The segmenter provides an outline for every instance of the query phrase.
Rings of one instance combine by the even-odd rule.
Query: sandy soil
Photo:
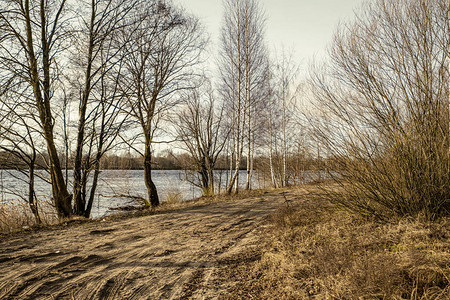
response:
[[[191,298],[198,299],[225,298],[233,282],[223,282],[220,277],[220,270],[234,264],[258,258],[239,255],[248,252],[249,247],[257,247],[259,230],[263,230],[265,218],[279,207],[286,204],[283,195],[276,193],[252,198],[206,204],[194,207],[189,207],[162,214],[102,222],[89,223],[52,230],[44,230],[7,237],[0,241],[0,299],[170,299]],[[297,197],[292,190],[286,193],[287,199]]]

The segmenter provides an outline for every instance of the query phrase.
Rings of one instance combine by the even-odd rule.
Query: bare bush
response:
[[[449,75],[447,62],[449,35],[447,1],[401,1],[379,0],[364,6],[354,22],[340,28],[336,35],[330,51],[330,63],[316,71],[312,80],[316,102],[316,117],[311,119],[315,129],[315,134],[322,147],[322,151],[328,153],[328,161],[333,162],[334,171],[331,175],[346,189],[346,194],[332,194],[333,199],[346,207],[363,214],[388,219],[393,216],[422,216],[431,220],[448,213],[450,208],[449,121],[449,98],[448,89]]]

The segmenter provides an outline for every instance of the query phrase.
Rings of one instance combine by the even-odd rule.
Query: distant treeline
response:
[[[136,170],[143,169],[143,157],[136,155],[118,155],[112,154],[112,155],[104,155],[100,161],[100,169],[127,169]],[[185,168],[189,160],[188,154],[184,154],[178,155],[171,154],[167,155],[156,156],[151,159],[154,165],[154,169],[165,170],[179,170]],[[27,165],[22,160],[8,152],[0,152],[0,169],[26,169]],[[48,159],[47,155],[38,155],[36,162],[37,169],[41,169],[47,166]],[[67,160],[65,156],[60,158],[63,166],[71,169],[73,165],[73,157]]]
[[[108,155],[104,155],[100,161],[100,169],[123,169],[138,170],[143,169],[143,157],[138,155],[123,155],[112,154]],[[191,161],[189,154],[181,154],[165,153],[163,154],[152,157],[153,168],[159,170],[173,170],[190,169]],[[0,169],[26,169],[27,165],[22,160],[8,152],[0,152]],[[47,155],[38,155],[36,162],[37,169],[41,169],[48,165],[48,159]],[[73,158],[68,159],[64,156],[60,158],[63,166],[71,169],[73,165]],[[228,165],[225,158],[223,158],[220,167],[226,169]],[[242,162],[244,167],[244,159]]]
[[[165,152],[155,155],[152,159],[153,168],[156,170],[192,170],[193,166],[191,156],[186,153],[177,154],[169,152]],[[136,155],[123,155],[111,154],[103,156],[100,162],[100,169],[120,169],[139,170],[143,169],[143,157]],[[291,173],[298,173],[298,170],[308,170],[323,169],[330,164],[321,159],[314,158],[300,154],[289,156],[288,163]],[[0,169],[26,169],[27,167],[21,160],[7,152],[0,152]],[[260,156],[255,158],[255,169],[263,173],[268,170],[269,157]],[[228,170],[230,162],[227,156],[223,155],[219,157],[215,170]],[[45,154],[37,156],[37,169],[45,168],[47,164],[48,159]],[[62,165],[70,169],[73,167],[73,159],[66,160],[66,157],[61,157]],[[241,160],[241,169],[246,169],[246,158],[244,155]],[[281,161],[281,157],[274,157],[275,166],[277,166],[277,159]]]
[[[102,159],[100,163],[100,169],[123,169],[138,170],[143,169],[143,157],[139,156],[125,155],[105,155]],[[177,170],[181,169],[180,165],[176,161],[175,159],[167,156],[154,156],[152,160],[154,164],[154,169],[167,170],[172,169]]]
[[[190,155],[186,153],[178,154],[164,152],[164,154],[156,155],[152,158],[153,169],[160,170],[175,170],[192,169],[192,160]],[[111,155],[105,155],[102,159],[100,165],[100,169],[125,169],[138,170],[143,169],[143,157],[135,155],[117,155],[113,154]],[[226,157],[221,157],[216,169],[227,169],[229,164]],[[242,168],[245,168],[245,159],[242,159]]]
[[[192,159],[190,155],[186,153],[179,154],[169,153],[165,153],[161,155],[157,155],[152,158],[153,169],[162,170],[184,170],[182,169],[192,170],[193,166]],[[126,169],[137,170],[142,169],[143,163],[143,158],[139,156],[125,155],[105,155],[100,162],[101,169]],[[293,172],[296,170],[309,170],[324,169],[331,164],[331,160],[324,161],[322,158],[317,159],[310,156],[306,156],[302,154],[297,155],[293,154],[288,159],[288,168]],[[255,157],[255,170],[261,171],[268,170],[269,158],[264,156]],[[230,162],[228,157],[223,155],[218,158],[215,169],[216,170],[228,170]],[[281,157],[274,156],[274,165],[280,167],[281,167]],[[246,156],[243,156],[240,165],[240,169],[245,170],[246,168]]]
[[[192,159],[190,155],[186,153],[178,154],[167,152],[163,152],[163,154],[153,156],[152,161],[153,169],[160,170],[180,170],[187,169],[191,170],[193,167]],[[102,158],[100,166],[101,169],[127,169],[136,170],[143,169],[143,157],[130,155],[116,155],[106,155]],[[216,166],[216,169],[229,169],[229,160],[224,156],[220,157]],[[245,169],[245,158],[243,158],[241,162],[241,168]]]

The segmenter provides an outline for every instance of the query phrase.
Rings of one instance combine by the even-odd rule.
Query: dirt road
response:
[[[250,257],[242,258],[239,254],[258,243],[258,233],[263,226],[265,218],[286,201],[281,194],[268,194],[263,196],[234,201],[211,203],[195,207],[185,208],[161,214],[111,221],[88,223],[50,231],[46,230],[9,237],[0,241],[0,299],[175,299],[186,298],[205,299],[225,297],[232,282],[223,282],[217,272],[231,263],[236,263],[238,257],[244,264],[247,259],[258,259]],[[286,195],[292,197],[291,192]]]

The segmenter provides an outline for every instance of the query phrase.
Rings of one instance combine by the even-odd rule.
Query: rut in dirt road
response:
[[[46,230],[28,234],[22,234],[6,238],[0,245],[0,299],[149,299],[214,298],[226,295],[227,283],[222,282],[216,275],[218,270],[234,257],[248,247],[257,243],[258,231],[264,223],[264,219],[286,200],[279,194],[271,194],[259,197],[207,204],[195,207],[185,208],[162,214],[112,221],[89,223],[52,231]]]

